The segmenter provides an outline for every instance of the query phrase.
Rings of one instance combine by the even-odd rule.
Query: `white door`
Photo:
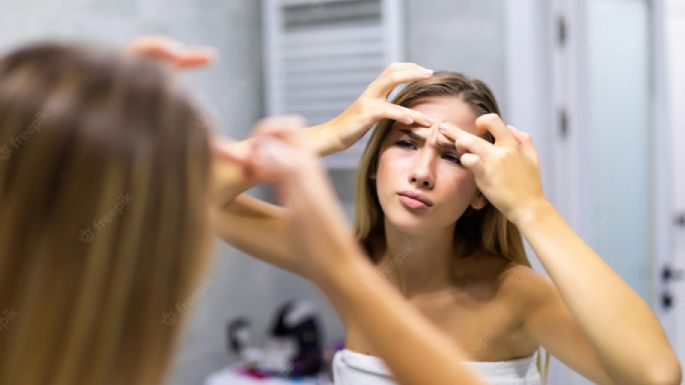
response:
[[[506,3],[509,120],[533,133],[540,152],[545,190],[567,221],[657,312],[681,358],[685,360],[685,200],[685,43],[685,0],[511,0]],[[553,359],[548,384],[570,385],[591,383]]]
[[[656,254],[661,238],[654,233],[659,221],[654,214],[656,209],[666,211],[657,205],[661,185],[655,185],[655,140],[667,133],[662,125],[656,124],[655,113],[654,43],[653,20],[655,0],[558,0],[555,4],[555,18],[562,20],[557,29],[562,30],[564,44],[555,53],[555,98],[559,114],[557,127],[562,137],[556,145],[555,169],[557,190],[565,215],[573,227],[640,296],[657,310],[660,305],[655,291],[656,269],[661,260]],[[554,361],[550,375],[550,384],[587,384],[591,383]]]
[[[576,96],[585,99],[587,107],[586,126],[581,128],[580,168],[583,221],[586,241],[648,302],[651,298],[651,209],[653,196],[651,175],[652,151],[651,142],[658,127],[652,125],[651,44],[649,2],[644,0],[589,0],[586,7],[587,45],[586,50],[587,72],[585,92]]]

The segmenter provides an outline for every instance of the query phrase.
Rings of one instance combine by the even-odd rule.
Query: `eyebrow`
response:
[[[420,142],[425,144],[426,138],[419,135],[412,130],[407,128],[397,128],[398,131],[407,135],[412,139]],[[456,152],[456,149],[453,143],[449,142],[441,141],[438,145],[438,149],[445,151],[452,151]]]

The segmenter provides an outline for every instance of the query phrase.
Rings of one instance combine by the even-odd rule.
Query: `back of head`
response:
[[[0,333],[0,384],[159,384],[164,377],[183,316],[178,305],[190,296],[205,268],[209,247],[208,198],[210,168],[209,131],[199,123],[201,115],[167,70],[146,60],[74,45],[40,44],[18,50],[0,59],[0,309],[8,316]]]
[[[505,218],[503,214],[489,203],[484,208],[477,210],[470,208],[456,221],[455,234],[455,253],[460,256],[467,256],[479,249],[502,256],[518,263],[529,265],[520,234],[514,225]],[[377,197],[375,181],[369,177],[374,174],[377,167],[381,145],[395,122],[391,120],[382,120],[377,126],[367,144],[360,162],[356,188],[356,205],[355,234],[370,255],[375,255],[374,245],[383,241],[384,234],[383,212]],[[458,97],[471,108],[476,117],[490,113],[501,114],[494,95],[486,84],[479,80],[469,78],[462,73],[446,71],[435,72],[431,78],[410,83],[391,101],[395,104],[410,108],[426,97]],[[490,133],[486,133],[483,138],[494,144],[494,138]]]

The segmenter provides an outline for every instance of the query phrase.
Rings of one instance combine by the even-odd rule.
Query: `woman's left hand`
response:
[[[442,123],[440,127],[442,134],[455,143],[458,152],[463,152],[460,161],[465,168],[473,172],[477,186],[489,201],[506,216],[508,220],[516,224],[520,219],[541,203],[545,202],[546,198],[543,192],[537,153],[531,136],[505,124],[497,114],[486,114],[475,120],[479,132],[489,131],[495,137],[495,144],[490,143],[484,139],[460,129],[448,123]]]

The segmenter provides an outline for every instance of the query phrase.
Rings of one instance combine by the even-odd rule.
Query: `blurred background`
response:
[[[138,34],[162,34],[186,43],[217,47],[221,55],[211,68],[182,75],[204,101],[223,134],[239,139],[247,137],[254,123],[262,116],[291,112],[304,114],[312,124],[328,120],[343,110],[390,61],[412,61],[436,70],[456,70],[486,81],[495,92],[507,122],[533,134],[540,154],[545,192],[577,232],[599,252],[658,313],[681,359],[685,358],[685,206],[685,46],[685,0],[211,0],[0,0],[0,52],[35,40],[70,39],[119,48]],[[169,382],[174,385],[203,384],[207,376],[236,360],[226,347],[226,322],[237,317],[247,317],[260,335],[270,329],[276,309],[287,300],[304,299],[312,303],[320,316],[325,344],[343,339],[343,328],[334,312],[314,286],[294,275],[272,268],[220,242],[212,270],[194,296],[173,311],[179,314],[195,307]],[[352,220],[354,177],[362,143],[348,151],[325,159],[340,199]],[[550,384],[589,384],[556,361],[551,368]],[[255,196],[267,197],[267,191],[253,190]],[[543,271],[533,256],[535,267]]]

